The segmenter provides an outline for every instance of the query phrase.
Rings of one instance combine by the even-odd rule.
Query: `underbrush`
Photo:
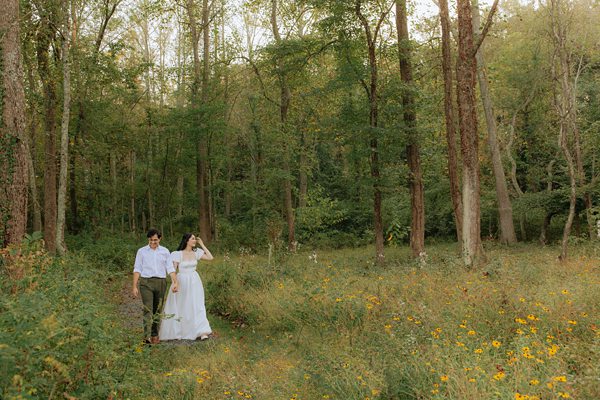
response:
[[[493,245],[488,248],[488,265],[472,272],[462,268],[454,245],[439,245],[429,249],[428,263],[421,266],[410,261],[406,249],[389,249],[387,266],[373,266],[371,255],[363,250],[320,252],[317,256],[305,254],[290,256],[277,266],[269,266],[264,258],[251,255],[205,267],[203,278],[207,283],[207,299],[210,311],[245,321],[257,335],[269,338],[292,358],[300,360],[290,368],[288,392],[260,393],[257,398],[279,398],[299,392],[296,398],[383,399],[419,399],[440,398],[463,399],[497,399],[600,398],[597,379],[600,374],[600,327],[600,264],[591,245],[574,248],[570,262],[561,264],[556,261],[558,249],[520,245],[511,249]]]
[[[18,253],[13,249],[3,249],[1,260],[0,305],[0,398],[13,399],[63,398],[68,399],[106,399],[122,397],[136,383],[131,381],[130,370],[142,362],[142,355],[137,339],[123,328],[114,300],[119,293],[117,287],[121,285],[121,277],[97,266],[84,254],[72,254],[59,258],[50,257],[35,244]]]

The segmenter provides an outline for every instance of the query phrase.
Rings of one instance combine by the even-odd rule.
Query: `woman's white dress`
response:
[[[159,334],[160,340],[166,340],[185,339],[194,340],[203,335],[207,335],[212,332],[207,318],[205,306],[205,297],[202,282],[196,270],[198,261],[205,252],[197,248],[195,252],[196,260],[182,260],[182,251],[174,251],[171,256],[172,262],[179,262],[177,275],[178,285],[178,292],[168,291],[167,299],[163,311],[163,316]]]

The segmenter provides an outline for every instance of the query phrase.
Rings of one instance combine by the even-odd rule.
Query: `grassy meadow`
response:
[[[570,261],[561,265],[556,259],[558,248],[521,245],[509,248],[486,243],[487,265],[471,272],[462,268],[455,243],[429,245],[426,264],[413,263],[406,248],[388,248],[386,266],[374,266],[372,248],[309,252],[277,255],[269,262],[265,256],[218,254],[214,262],[201,264],[200,273],[205,286],[210,320],[217,337],[209,341],[183,345],[140,346],[141,326],[129,324],[119,305],[124,287],[129,287],[129,265],[106,270],[81,252],[58,261],[38,252],[13,262],[10,278],[3,280],[0,338],[0,394],[8,398],[212,399],[600,399],[600,248],[595,244],[572,245]],[[18,264],[26,273],[18,276]]]

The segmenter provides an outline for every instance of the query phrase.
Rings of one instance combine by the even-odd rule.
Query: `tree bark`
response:
[[[559,259],[566,262],[568,254],[568,238],[570,234],[574,218],[577,195],[577,183],[578,179],[576,161],[573,156],[573,151],[570,146],[570,142],[574,141],[575,153],[577,153],[575,104],[573,94],[573,85],[571,81],[571,70],[572,66],[569,59],[567,40],[567,24],[563,21],[564,15],[564,4],[559,0],[550,0],[548,5],[550,8],[551,32],[554,49],[552,64],[552,79],[559,85],[554,92],[554,105],[559,124],[558,144],[565,158],[568,170],[570,183],[569,202],[569,213],[564,226]]]
[[[57,253],[63,255],[66,251],[66,246],[64,240],[64,232],[66,209],[67,177],[68,169],[69,129],[69,124],[71,101],[70,97],[71,93],[70,63],[69,50],[70,28],[70,13],[69,0],[62,0],[62,11],[64,15],[61,52],[63,73],[63,106],[61,126],[60,169],[58,187],[56,237],[56,247]]]
[[[136,192],[135,191],[135,178],[136,158],[136,154],[135,150],[131,150],[130,153],[130,209],[129,213],[130,217],[129,219],[130,225],[130,232],[135,233],[137,229],[136,222],[136,217],[135,196]]]
[[[0,155],[0,216],[0,240],[3,247],[12,244],[18,244],[25,234],[27,225],[28,182],[28,166],[26,160],[27,149],[25,114],[25,97],[23,85],[23,72],[21,54],[19,6],[19,0],[1,0],[0,4],[2,11],[0,15],[0,48],[2,60],[0,67],[2,75],[2,96],[1,100],[2,111],[0,137],[1,150]]]
[[[425,247],[424,241],[425,235],[425,217],[423,183],[420,161],[419,146],[414,99],[412,93],[414,86],[412,74],[411,52],[407,18],[406,0],[396,0],[396,25],[398,37],[400,70],[401,78],[405,86],[402,101],[404,111],[403,117],[407,133],[407,139],[406,154],[410,172],[409,176],[411,200],[411,221],[410,244],[413,258],[424,257]]]
[[[42,216],[36,176],[34,158],[35,152],[36,130],[36,103],[34,98],[26,99],[29,104],[26,112],[29,117],[27,123],[28,134],[24,135],[27,150],[26,157],[26,161],[28,173],[28,179],[32,216],[33,232],[41,232],[43,228],[42,223]],[[31,89],[36,87],[34,75],[34,69],[32,60],[26,56],[27,51],[26,48],[23,52],[24,67],[26,70],[28,84]],[[30,41],[29,46],[33,46],[34,37],[31,32],[26,39]],[[32,97],[37,95],[38,93],[32,89],[33,95]]]
[[[546,211],[546,212],[540,233],[539,241],[542,245],[546,245],[547,241],[547,230],[550,225],[552,217],[553,217],[554,213],[550,211]],[[546,168],[548,180],[547,181],[547,192],[550,193],[553,187],[553,166],[556,160],[552,159],[548,164]]]
[[[206,121],[207,115],[204,115],[201,130],[202,134],[198,146],[199,155],[198,162],[198,182],[200,217],[200,235],[206,243],[212,242],[212,231],[210,221],[210,194],[208,178],[209,170],[208,137],[208,129]],[[208,0],[203,0],[202,5],[203,61],[202,62],[202,80],[201,103],[205,110],[208,103],[209,68],[210,56],[209,4]]]
[[[37,38],[37,48],[38,70],[44,90],[45,124],[45,155],[44,160],[45,164],[44,173],[44,238],[47,249],[53,253],[56,249],[57,192],[56,131],[56,107],[57,103],[56,84],[49,63],[49,48],[54,35],[52,29],[54,23],[50,20],[51,16],[47,12],[41,18]]]
[[[35,169],[33,161],[33,157],[29,139],[27,136],[25,136],[27,152],[26,157],[26,162],[28,174],[29,191],[31,196],[32,209],[33,215],[33,231],[37,232],[42,230],[42,226],[41,209],[39,201],[39,196],[37,188]]]
[[[475,89],[476,64],[474,54],[471,6],[469,0],[458,0],[458,24],[459,40],[458,44],[459,54],[457,69],[457,76],[459,115],[459,126],[461,138],[461,150],[463,165],[463,224],[462,233],[463,261],[466,267],[471,267],[479,263],[482,253],[480,230],[480,184],[479,149],[477,123],[477,114],[475,98]]]
[[[370,151],[371,149],[370,158],[371,176],[373,187],[373,213],[375,237],[376,263],[381,264],[385,261],[384,251],[384,242],[382,216],[382,195],[380,186],[381,184],[377,131],[378,123],[378,66],[376,54],[377,39],[381,25],[388,13],[384,12],[379,18],[375,29],[372,30],[368,20],[363,13],[361,9],[361,0],[357,0],[355,4],[355,12],[362,26],[365,33],[367,44],[369,72],[369,84],[362,82],[367,93],[369,101]]]
[[[205,122],[201,120],[201,107],[208,98],[208,89],[209,35],[209,10],[207,0],[203,0],[202,20],[203,46],[203,63],[200,62],[200,52],[199,48],[200,32],[198,32],[197,20],[193,0],[186,0],[186,9],[189,20],[193,54],[193,80],[191,90],[191,101],[195,116],[194,120],[201,130],[201,134],[197,136],[196,143],[197,150],[196,159],[196,176],[198,199],[198,216],[200,235],[204,242],[210,243],[212,237],[212,233],[210,227],[210,217],[207,175],[208,144],[205,139],[206,133],[206,126]]]
[[[459,187],[460,182],[458,176],[459,169],[457,160],[456,137],[455,112],[454,105],[452,67],[451,55],[450,22],[447,0],[439,0],[442,35],[442,68],[444,79],[444,108],[446,132],[446,138],[448,149],[448,172],[450,184],[450,191],[454,214],[455,223],[458,241],[462,241],[462,231],[463,209],[461,195]]]
[[[307,155],[307,151],[306,135],[304,131],[301,133],[300,154],[300,161],[299,182],[299,186],[298,207],[301,208],[305,207],[307,202],[308,182],[308,177],[309,163]]]
[[[500,242],[504,244],[513,244],[517,241],[514,227],[512,207],[508,192],[507,184],[499,146],[497,136],[497,129],[492,100],[487,78],[485,62],[482,48],[480,47],[476,53],[477,76],[485,115],[488,135],[488,143],[492,158],[492,167],[495,180],[495,185],[500,225]],[[474,37],[477,42],[479,38],[480,20],[478,0],[473,0],[472,5],[472,20]]]
[[[291,252],[296,251],[295,226],[295,213],[293,205],[292,186],[292,175],[290,167],[290,148],[286,140],[288,131],[287,126],[287,121],[289,108],[291,101],[291,92],[288,84],[287,77],[283,69],[282,63],[279,59],[277,62],[278,77],[280,88],[280,119],[281,129],[284,139],[283,169],[285,174],[283,185],[285,210],[288,233],[288,248]],[[280,44],[282,40],[279,31],[277,20],[277,0],[271,0],[271,24],[272,30],[276,43]]]

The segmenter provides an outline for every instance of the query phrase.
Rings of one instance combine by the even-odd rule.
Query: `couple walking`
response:
[[[212,260],[213,256],[201,240],[190,233],[184,234],[177,250],[171,254],[167,248],[160,246],[161,234],[157,229],[152,229],[147,232],[148,245],[139,249],[136,255],[133,273],[133,285],[132,292],[134,297],[141,295],[144,311],[144,341],[148,344],[157,344],[161,340],[187,339],[192,340],[199,338],[203,340],[207,339],[212,332],[208,321],[204,302],[205,298],[202,282],[196,270],[198,260]],[[168,273],[173,281],[161,314],[161,309],[166,289],[166,277]]]

